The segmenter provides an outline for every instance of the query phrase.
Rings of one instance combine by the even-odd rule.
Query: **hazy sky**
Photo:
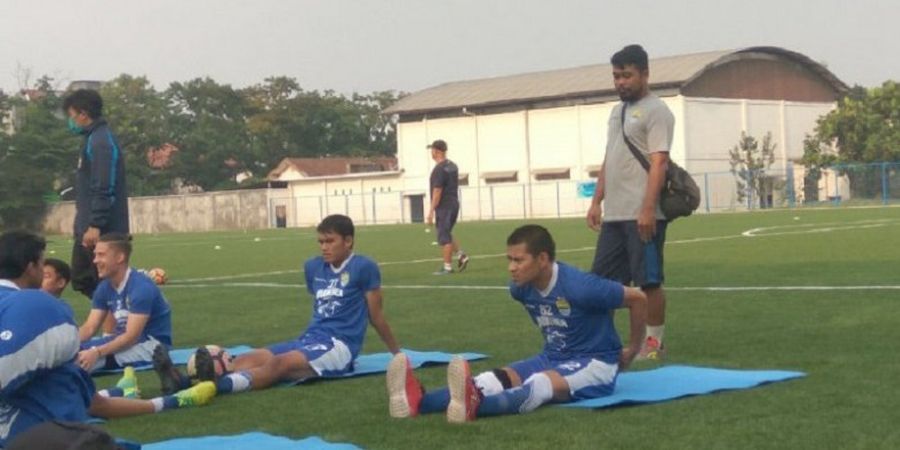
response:
[[[242,88],[274,74],[296,77],[305,89],[331,89],[344,93],[391,89],[413,91],[445,82],[605,62],[614,51],[629,43],[642,43],[652,57],[760,45],[782,46],[823,62],[847,84],[877,85],[887,79],[900,79],[900,0],[821,0],[573,1],[409,0],[331,1],[139,0],[0,0],[0,90],[17,90],[17,67],[30,68],[34,75],[51,74],[62,80],[89,79],[107,80],[121,73],[147,76],[159,89],[170,83],[207,75]]]

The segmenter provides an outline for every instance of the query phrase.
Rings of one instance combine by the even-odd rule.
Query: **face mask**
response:
[[[76,123],[72,117],[69,117],[67,123],[68,129],[71,133],[76,134],[80,134],[82,133],[84,129]]]

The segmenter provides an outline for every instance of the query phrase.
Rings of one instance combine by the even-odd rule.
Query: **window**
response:
[[[518,181],[517,171],[500,171],[496,172],[486,172],[482,174],[482,178],[483,178],[486,184],[510,183],[514,183]]]
[[[538,169],[532,171],[536,181],[562,180],[566,180],[570,179],[570,168],[554,168],[552,169]]]

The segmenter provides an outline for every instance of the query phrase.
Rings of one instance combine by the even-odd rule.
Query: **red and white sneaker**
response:
[[[398,418],[406,418],[418,416],[419,408],[423,395],[424,390],[421,384],[414,374],[408,358],[405,354],[399,353],[394,356],[389,364],[386,377],[389,400],[389,412],[391,417]]]
[[[666,354],[666,350],[662,342],[656,338],[651,336],[648,336],[645,341],[638,356],[635,359],[639,361],[660,361],[664,359]]]
[[[481,393],[475,384],[471,374],[468,362],[463,358],[456,356],[451,361],[448,368],[448,386],[450,394],[450,402],[447,411],[447,418],[449,423],[462,423],[476,420],[476,414],[481,401]]]

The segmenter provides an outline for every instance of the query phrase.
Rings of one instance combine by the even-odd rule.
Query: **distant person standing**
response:
[[[71,265],[73,289],[91,298],[100,281],[94,261],[93,250],[101,235],[114,232],[129,234],[128,198],[125,175],[124,155],[103,114],[103,102],[99,93],[93,90],[81,89],[73,92],[63,101],[63,108],[68,117],[68,128],[72,133],[84,136],[84,142],[78,161],[76,183],[76,215],[74,223],[74,242]],[[115,320],[108,320],[104,327],[104,332],[111,332],[115,325]]]
[[[457,269],[461,272],[467,268],[469,257],[461,250],[457,240],[453,238],[452,231],[457,221],[460,207],[458,190],[459,178],[458,166],[447,158],[447,143],[442,140],[436,140],[426,148],[431,149],[431,155],[436,164],[430,176],[431,207],[427,219],[429,225],[434,224],[437,230],[438,242],[442,249],[443,267],[433,275],[444,275],[453,273],[452,258],[455,252],[457,259]]]
[[[643,290],[648,299],[647,331],[645,340],[638,358],[656,360],[665,357],[663,338],[665,315],[665,293],[663,289],[663,254],[667,222],[660,208],[660,193],[664,185],[674,131],[674,116],[662,100],[649,92],[649,67],[647,52],[640,45],[629,45],[613,55],[611,59],[615,87],[622,101],[612,110],[608,123],[608,134],[605,160],[598,177],[596,190],[587,217],[588,227],[600,231],[592,271],[604,278],[611,279],[627,285],[632,283]],[[644,169],[635,152],[649,162],[649,170]]]

